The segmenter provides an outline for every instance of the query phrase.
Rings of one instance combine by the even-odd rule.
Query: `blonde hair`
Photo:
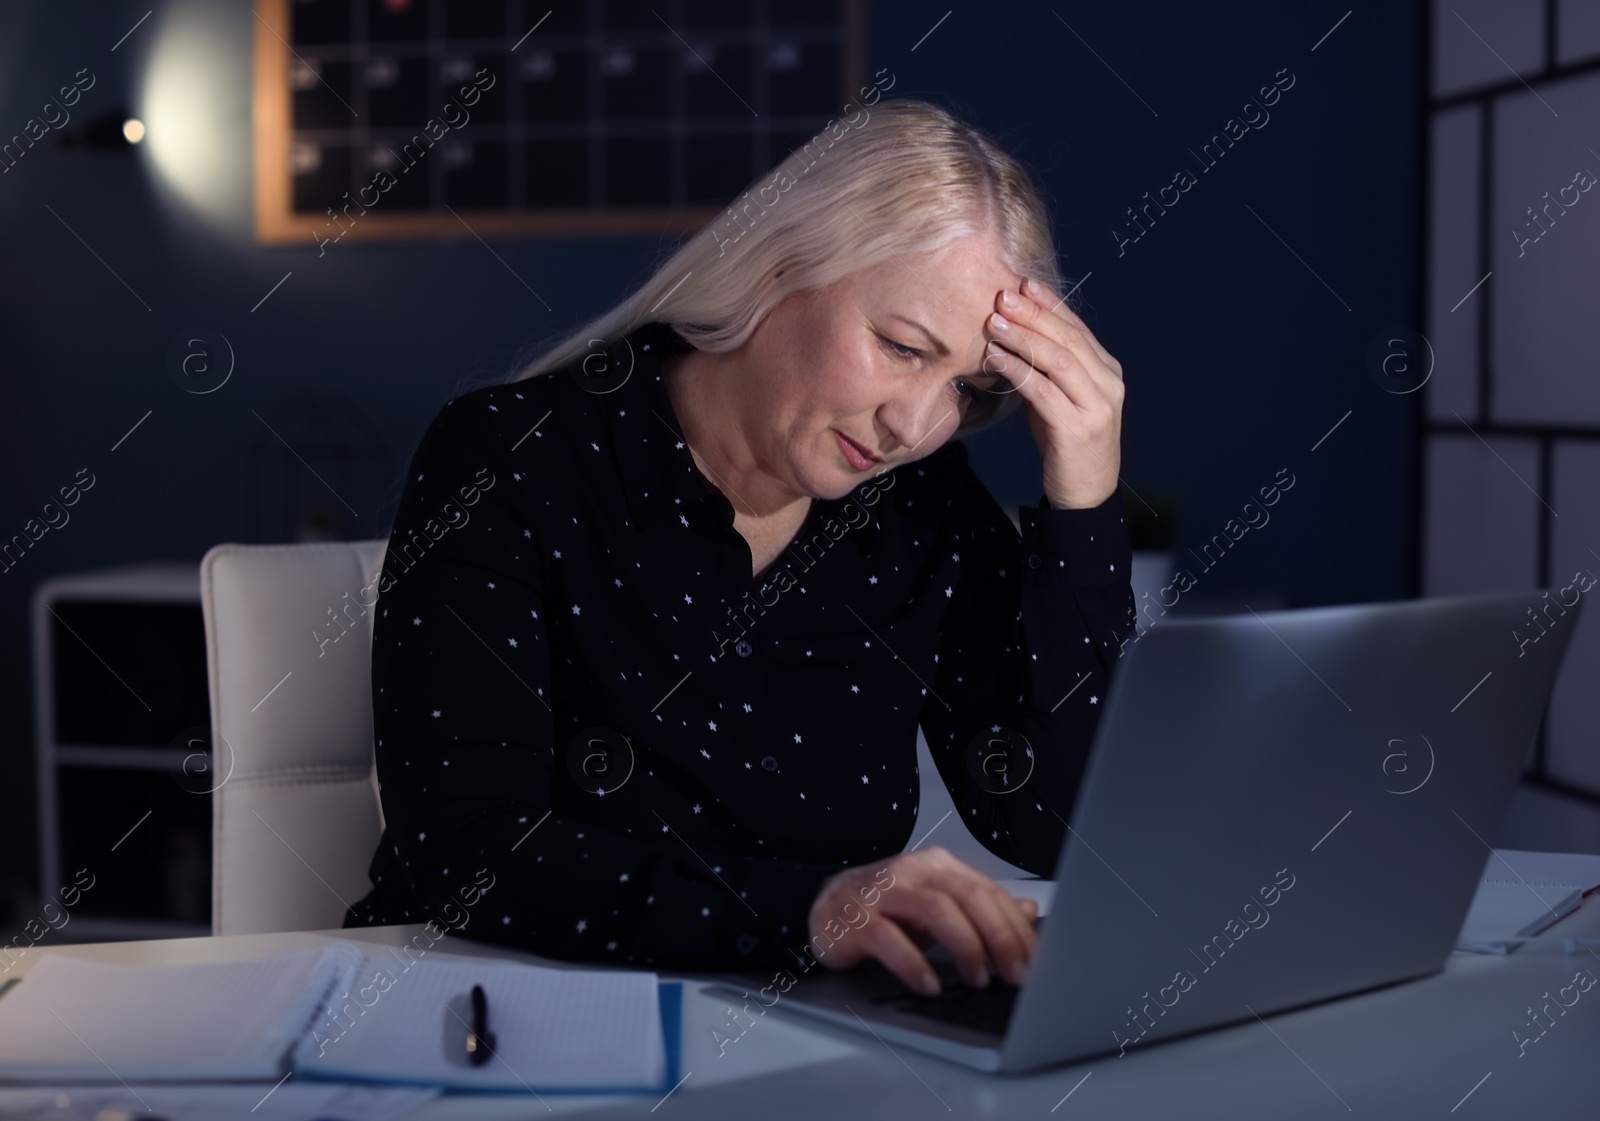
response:
[[[752,183],[727,212],[690,237],[630,297],[554,343],[508,378],[509,383],[549,373],[589,356],[647,322],[666,322],[697,349],[721,354],[741,347],[771,309],[792,293],[813,290],[884,261],[932,252],[963,236],[991,235],[1001,248],[1003,263],[1021,276],[1037,278],[1058,293],[1064,290],[1048,214],[1026,170],[987,136],[938,106],[916,99],[890,99],[830,125]],[[978,394],[955,435],[993,425],[1022,403],[1017,392]]]

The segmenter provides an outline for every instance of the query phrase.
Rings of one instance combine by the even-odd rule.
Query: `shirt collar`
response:
[[[733,505],[701,472],[682,437],[682,428],[661,375],[660,357],[692,348],[669,324],[652,322],[640,325],[606,350],[605,355],[584,359],[592,377],[576,376],[587,389],[604,393],[612,451],[620,473],[624,497],[636,525],[652,532],[686,519],[692,525],[732,524]],[[872,490],[870,479],[850,494],[838,499],[814,499],[811,517],[824,526],[830,516],[847,528],[853,521],[859,528],[845,530],[865,556],[875,544],[882,527],[877,498],[869,504],[859,496]],[[867,519],[847,508],[851,505],[864,512]],[[594,377],[602,369],[614,372]],[[621,384],[606,392],[621,377]]]

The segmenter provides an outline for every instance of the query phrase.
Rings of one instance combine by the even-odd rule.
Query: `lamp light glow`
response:
[[[145,126],[146,140],[137,146],[140,157],[152,171],[163,196],[210,225],[239,232],[250,229],[252,212],[249,151],[253,85],[235,60],[248,57],[256,23],[249,8],[207,0],[169,0],[150,21],[148,51],[130,115]]]

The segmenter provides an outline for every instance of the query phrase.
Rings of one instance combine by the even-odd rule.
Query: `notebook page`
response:
[[[156,965],[117,965],[53,955],[41,959],[27,975],[0,998],[0,1079],[36,1081],[132,1082],[141,1079],[198,1079],[275,1078],[281,1075],[290,1040],[281,1027],[307,987],[335,967],[340,951],[334,947],[289,952],[257,960]]]
[[[496,962],[414,961],[379,955],[366,958],[353,989],[339,998],[295,1052],[293,1069],[304,1074],[491,1090],[650,1090],[665,1080],[666,1060],[656,973],[569,970]],[[482,984],[488,999],[489,1029],[497,1038],[496,1057],[479,1068],[468,1064],[464,1041],[471,1022],[470,995],[473,984]]]
[[[1545,886],[1578,889],[1585,893],[1600,885],[1600,855],[1580,853],[1552,853],[1502,849],[1495,849],[1486,861],[1483,882],[1512,882],[1538,889]]]
[[[1584,894],[1600,884],[1600,856],[1580,854],[1540,853],[1515,850],[1494,850],[1486,861],[1484,873],[1458,938],[1456,949],[1484,953],[1508,953],[1518,945],[1518,939],[1538,935],[1578,907]]]

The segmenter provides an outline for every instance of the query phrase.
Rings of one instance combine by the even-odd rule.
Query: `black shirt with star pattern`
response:
[[[935,823],[918,821],[918,726],[966,828],[997,857],[1042,876],[1052,876],[1122,636],[1132,626],[1131,549],[1118,495],[1093,509],[1021,508],[1019,531],[972,470],[960,439],[861,484],[842,500],[815,499],[803,528],[757,583],[729,501],[696,467],[661,379],[658,357],[689,346],[666,324],[642,325],[601,357],[546,375],[468,392],[442,407],[414,452],[387,547],[374,620],[371,669],[377,769],[386,828],[370,868],[373,890],[348,910],[344,925],[425,922],[555,959],[691,969],[795,965],[806,950],[808,912],[827,876],[897,854]]]

